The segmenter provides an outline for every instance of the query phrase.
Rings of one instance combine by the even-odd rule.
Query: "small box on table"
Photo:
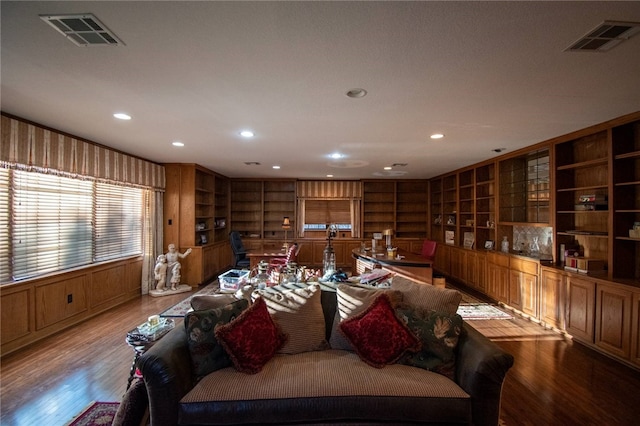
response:
[[[219,284],[221,291],[235,291],[241,288],[242,285],[248,281],[249,275],[249,270],[240,270],[232,269],[218,276]]]

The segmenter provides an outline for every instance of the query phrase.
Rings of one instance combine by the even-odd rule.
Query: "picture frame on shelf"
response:
[[[445,224],[450,225],[456,225],[456,216],[453,214],[449,214],[451,215],[448,215],[447,223]]]
[[[486,240],[484,246],[485,249],[489,250],[493,250],[495,245],[495,242],[492,240]]]
[[[200,244],[203,245],[207,244],[208,240],[206,234],[200,234]]]
[[[452,245],[454,244],[455,234],[455,232],[450,230],[446,230],[448,231],[445,231],[445,244]]]
[[[463,247],[469,249],[473,248],[473,246],[475,242],[475,236],[473,232],[464,232]]]

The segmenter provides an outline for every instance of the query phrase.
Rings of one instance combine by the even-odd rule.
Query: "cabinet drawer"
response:
[[[511,258],[510,263],[510,267],[515,270],[529,274],[534,275],[538,275],[538,262],[532,261],[516,258]]]
[[[487,261],[496,265],[505,267],[509,267],[509,256],[496,253],[487,253]]]

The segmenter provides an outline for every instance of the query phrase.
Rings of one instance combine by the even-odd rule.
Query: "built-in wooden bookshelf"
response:
[[[264,238],[281,240],[285,240],[285,230],[282,228],[284,217],[289,217],[291,228],[287,230],[287,238],[294,238],[295,228],[296,183],[294,179],[285,181],[264,181],[264,200],[263,209],[264,213],[263,232]]]
[[[384,181],[364,181],[363,186],[363,237],[368,240],[372,238],[374,233],[379,233],[386,229],[392,229],[394,233],[394,238],[426,238],[428,231],[428,212],[429,208],[428,201],[429,196],[427,180],[410,180],[392,181],[386,180]]]
[[[442,181],[443,185],[443,213],[442,222],[444,239],[444,243],[447,244],[459,245],[461,241],[457,227],[458,221],[458,208],[457,185],[457,174],[449,174],[451,175],[444,176]],[[449,238],[452,234],[453,232],[453,238]]]
[[[640,279],[640,235],[630,235],[629,230],[633,229],[635,223],[640,224],[640,121],[636,121],[612,128],[613,170],[613,243],[612,260],[614,264],[613,277],[625,279]]]
[[[367,240],[373,239],[373,233],[379,233],[386,229],[394,229],[395,225],[395,181],[390,181],[365,181],[363,185],[363,237]]]
[[[239,232],[243,238],[256,238],[284,240],[285,231],[282,227],[284,216],[289,217],[291,227],[287,232],[287,238],[294,238],[295,232],[296,180],[269,180],[233,179],[231,183],[231,212],[232,222],[231,229]]]
[[[495,197],[495,190],[496,186],[495,179],[495,163],[490,163],[476,168],[475,172],[476,176],[475,197],[475,210],[476,248],[484,248],[487,241],[492,241],[495,247],[496,239],[496,220]]]
[[[262,238],[262,219],[263,215],[262,204],[263,192],[261,180],[235,180],[234,178],[231,182],[231,225],[230,230],[237,231],[245,238]]]
[[[175,244],[181,253],[191,248],[192,253],[180,261],[183,267],[181,283],[196,286],[215,278],[216,274],[225,269],[230,262],[230,247],[228,243],[227,223],[229,215],[229,190],[227,178],[196,164],[172,164],[165,164],[166,182],[164,202],[164,252],[169,244]]]
[[[609,258],[609,234],[608,230],[609,212],[608,202],[609,194],[609,132],[604,130],[599,132],[556,144],[555,149],[555,183],[556,205],[555,217],[557,244],[562,244],[566,247],[579,247],[585,257],[592,259],[600,259],[607,262]],[[581,198],[588,195],[604,201],[592,210],[581,207]]]
[[[396,184],[396,218],[395,233],[397,238],[424,238],[427,236],[428,206],[428,181],[424,180],[415,180],[413,181],[398,181]]]
[[[442,224],[443,218],[443,205],[442,178],[435,178],[430,181],[430,229],[429,238],[438,242],[443,242],[444,240]]]

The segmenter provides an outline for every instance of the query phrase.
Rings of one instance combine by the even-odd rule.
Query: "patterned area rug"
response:
[[[112,423],[120,404],[119,402],[93,402],[65,426],[110,426]]]
[[[209,284],[197,292],[191,295],[185,299],[171,307],[167,309],[160,314],[161,317],[178,317],[182,318],[185,314],[191,310],[190,302],[192,297],[196,295],[201,295],[214,294],[218,289],[218,282],[217,280]]]
[[[468,303],[462,302],[459,306],[457,313],[465,320],[475,320],[498,319],[513,319],[513,316],[501,310],[494,305],[486,303]]]

